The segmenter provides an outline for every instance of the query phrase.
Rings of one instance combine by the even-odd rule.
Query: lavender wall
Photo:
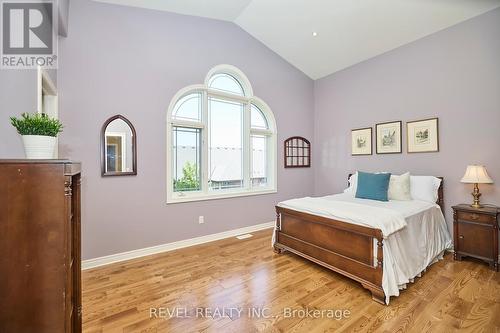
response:
[[[0,70],[0,158],[23,158],[25,157],[21,138],[14,127],[10,125],[9,117],[14,116],[18,117],[25,112],[36,112],[37,106],[37,70]]]
[[[485,14],[322,79],[315,82],[315,142],[318,151],[315,155],[315,194],[320,195],[337,192],[345,188],[347,174],[358,169],[367,171],[384,170],[400,173],[408,170],[415,174],[431,174],[445,177],[445,198],[447,221],[451,220],[450,205],[471,201],[470,186],[459,183],[468,164],[479,163],[487,166],[490,176],[496,181],[495,185],[481,185],[484,202],[500,204],[500,160],[499,156],[500,130],[500,37],[500,9]],[[405,148],[402,154],[351,157],[350,129],[372,126],[380,122],[396,120],[409,121],[438,116],[440,125],[440,153],[407,154]],[[406,131],[403,131],[403,148],[406,147]]]
[[[292,134],[313,138],[313,82],[307,77],[232,23],[128,7],[110,5],[84,0],[70,1],[69,38],[60,40],[60,64],[58,73],[61,118],[66,128],[60,139],[62,156],[82,161],[84,173],[83,188],[83,258],[87,259],[271,221],[274,219],[274,203],[284,199],[309,195],[313,192],[313,169],[284,170],[282,166],[282,152],[279,148],[278,194],[180,204],[166,205],[166,182],[165,129],[166,111],[172,97],[180,89],[191,84],[202,83],[210,67],[223,63],[235,65],[247,75],[253,86],[255,94],[267,102],[275,114],[279,133],[279,143]],[[138,175],[134,177],[116,177],[100,178],[99,136],[102,123],[109,117],[118,113],[125,115],[134,125],[138,134]],[[198,225],[198,215],[205,215],[205,224]]]

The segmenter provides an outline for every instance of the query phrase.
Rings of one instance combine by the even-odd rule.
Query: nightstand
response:
[[[461,204],[453,207],[454,217],[454,260],[460,260],[464,257],[474,257],[486,261],[492,269],[498,271],[499,267],[498,258],[498,236],[500,207],[487,206],[480,208],[474,208],[466,204]]]

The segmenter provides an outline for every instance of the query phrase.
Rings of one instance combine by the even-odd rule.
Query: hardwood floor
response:
[[[252,238],[241,240],[233,238],[102,267],[83,272],[83,332],[335,332],[500,332],[500,274],[489,270],[487,265],[471,261],[454,262],[449,254],[443,261],[431,266],[428,271],[397,298],[392,298],[389,306],[384,306],[372,301],[370,293],[357,283],[292,254],[275,255],[270,245],[271,229],[255,233]],[[292,316],[291,310],[323,310],[323,318],[310,318],[303,311]],[[248,316],[248,309],[256,309],[255,317]],[[340,319],[330,318],[340,314],[344,316]],[[215,312],[225,308],[224,314]],[[205,311],[213,311],[212,316]]]

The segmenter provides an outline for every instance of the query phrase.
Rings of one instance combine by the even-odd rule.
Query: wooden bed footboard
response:
[[[385,295],[382,288],[383,258],[383,239],[381,230],[352,224],[323,217],[297,211],[276,206],[277,219],[274,249],[277,254],[285,251],[289,251],[341,274],[361,283],[363,287],[370,291],[373,299],[381,304],[385,304]],[[376,256],[374,261],[375,250]]]

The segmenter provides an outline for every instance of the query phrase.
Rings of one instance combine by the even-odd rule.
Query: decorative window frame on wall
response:
[[[253,90],[249,80],[244,73],[234,66],[224,64],[213,67],[207,74],[203,84],[191,85],[180,90],[173,96],[167,111],[167,126],[166,137],[167,151],[166,155],[167,197],[167,204],[246,196],[277,193],[277,130],[275,118],[269,106],[261,99],[253,95]],[[210,129],[209,112],[209,98],[214,98],[229,102],[240,103],[244,105],[242,120],[242,143],[243,159],[242,163],[243,179],[243,184],[242,188],[217,190],[210,189],[209,182],[209,133]],[[191,129],[199,129],[200,137],[199,143],[201,148],[199,167],[200,189],[192,191],[174,191],[174,184],[173,127],[183,127]],[[251,179],[252,175],[252,139],[254,135],[266,137],[266,167],[267,187],[253,187]],[[198,92],[201,96],[201,102],[199,120],[185,120],[174,117],[174,112],[179,101],[184,97]],[[210,87],[211,79],[220,74],[226,74],[234,78],[241,86],[243,93],[242,95]],[[267,122],[267,128],[252,128],[251,123],[252,106],[256,107],[261,113]]]
[[[298,136],[294,136],[289,138],[284,141],[284,164],[285,168],[292,168],[311,167],[311,146],[310,142],[306,138]]]

